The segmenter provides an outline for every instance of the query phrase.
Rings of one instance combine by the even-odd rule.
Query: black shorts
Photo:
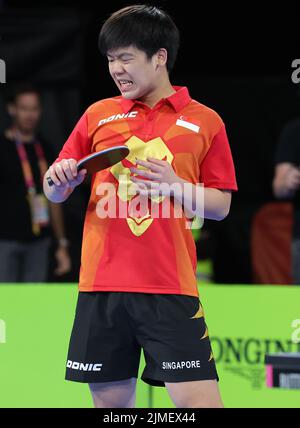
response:
[[[164,382],[179,382],[201,380],[213,380],[218,378],[202,307],[198,297],[182,295],[137,293],[129,292],[79,292],[75,318],[71,336],[67,360],[66,379],[73,381],[93,383],[123,380],[138,376],[141,349],[143,349],[146,365],[142,375],[142,380],[150,385],[159,386],[164,386]]]

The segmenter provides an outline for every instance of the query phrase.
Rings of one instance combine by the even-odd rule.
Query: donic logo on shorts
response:
[[[99,121],[98,123],[98,127],[103,125],[104,124],[112,121],[121,119],[134,118],[137,116],[138,112],[136,111],[132,111],[132,112],[113,115],[107,118],[105,118]]]
[[[195,360],[193,361],[180,361],[174,362],[176,361],[167,362],[163,362],[162,365],[162,369],[166,370],[185,369],[196,368],[200,368],[200,360]]]
[[[67,368],[70,368],[76,370],[88,372],[86,371],[101,371],[101,369],[103,364],[96,363],[81,363],[69,360],[67,362]]]

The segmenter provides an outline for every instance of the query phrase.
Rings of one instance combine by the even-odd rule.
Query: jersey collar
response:
[[[172,86],[176,92],[170,96],[161,100],[160,102],[163,106],[163,104],[168,104],[177,112],[183,109],[186,105],[190,103],[191,99],[187,87]],[[129,112],[135,105],[145,105],[137,100],[129,100],[121,97],[121,105],[123,110],[125,114]]]

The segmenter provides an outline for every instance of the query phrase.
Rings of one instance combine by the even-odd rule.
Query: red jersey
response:
[[[70,158],[78,160],[88,154],[119,145],[128,145],[130,152],[127,158],[112,167],[94,174],[92,180],[90,198],[86,214],[83,235],[79,287],[80,291],[113,291],[180,294],[198,296],[196,277],[197,256],[194,240],[184,215],[178,218],[174,214],[174,205],[169,197],[144,197],[160,211],[169,198],[170,218],[154,215],[148,209],[141,214],[131,209],[137,196],[124,191],[131,185],[129,168],[135,164],[136,158],[145,160],[149,157],[165,160],[171,164],[176,174],[183,179],[194,184],[203,183],[204,187],[232,190],[237,190],[233,161],[223,121],[216,112],[191,98],[186,87],[175,87],[176,93],[156,104],[152,109],[137,100],[127,100],[120,96],[99,101],[89,107],[80,119],[61,151],[55,162]],[[99,207],[105,197],[100,187],[104,183],[109,183],[115,190],[117,216],[104,218],[99,215]],[[126,208],[126,215],[120,216],[120,211]]]

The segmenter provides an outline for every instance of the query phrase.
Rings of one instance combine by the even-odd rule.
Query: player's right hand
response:
[[[63,159],[63,160],[54,164],[50,166],[46,174],[46,177],[50,177],[54,183],[54,185],[59,187],[59,188],[63,189],[67,187],[71,188],[75,188],[77,186],[82,183],[87,173],[87,169],[83,169],[79,171],[77,169],[77,161],[74,159]]]

